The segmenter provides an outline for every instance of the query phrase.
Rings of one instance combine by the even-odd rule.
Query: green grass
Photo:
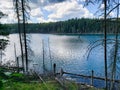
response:
[[[93,87],[89,87],[85,85],[83,85],[77,84],[73,82],[69,82],[65,83],[65,87],[61,86],[59,83],[54,80],[50,80],[46,81],[46,84],[45,84],[41,82],[33,82],[35,81],[31,82],[15,82],[11,80],[9,80],[7,81],[2,83],[0,87],[0,90],[106,90],[104,89],[98,89]],[[1,87],[2,85],[2,89]]]
[[[67,90],[78,90],[78,87],[76,83],[72,82],[66,82],[66,86]]]
[[[55,81],[50,81],[45,83],[47,84],[45,85],[42,83],[29,83],[15,82],[9,82],[4,84],[2,89],[0,89],[1,90],[105,90],[103,89],[97,89],[93,87],[89,87],[89,88],[85,86],[80,86],[80,87],[76,85],[78,84],[73,83],[69,83],[65,84],[68,85],[66,87],[62,87],[60,84]]]
[[[54,82],[50,83],[52,82],[46,82],[46,85],[45,85],[42,83],[27,83],[13,82],[7,82],[9,83],[5,83],[3,86],[2,90],[63,90],[61,86],[56,82],[52,83]]]
[[[8,75],[7,76],[4,72],[5,69],[0,68],[0,90],[104,90],[102,89],[98,89],[91,87],[93,88],[89,87],[85,86],[87,85],[79,85],[81,84],[77,85],[75,82],[71,82],[65,81],[64,83],[64,87],[60,85],[57,81],[54,80],[54,78],[52,79],[48,77],[45,77],[44,79],[46,82],[46,84],[45,84],[41,82],[37,82],[35,78],[34,80],[34,77],[29,77],[23,74],[19,73],[12,73]]]

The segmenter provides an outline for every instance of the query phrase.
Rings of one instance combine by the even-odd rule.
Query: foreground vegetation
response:
[[[4,90],[104,90],[102,89],[98,89],[90,87],[92,88],[90,88],[83,86],[78,87],[76,84],[68,84],[67,88],[64,88],[60,86],[60,84],[54,81],[52,82],[53,81],[49,82],[51,81],[47,82],[46,83],[47,87],[42,83],[22,83],[16,82],[18,83],[14,82],[5,84],[3,88],[1,89]]]
[[[11,83],[7,83],[3,86],[3,90],[49,90],[47,89],[52,90],[61,90],[62,89],[58,83],[48,82],[46,83],[47,87],[42,83],[29,83],[17,82],[13,82]]]
[[[74,82],[65,82],[65,86],[63,86],[57,81],[53,78],[49,78],[48,76],[42,78],[45,80],[44,82],[42,81],[38,78],[33,75],[34,76],[28,76],[21,73],[12,72],[8,72],[8,70],[4,68],[0,68],[0,90],[103,90],[101,89],[97,89],[93,87],[89,87],[85,85],[77,84]]]

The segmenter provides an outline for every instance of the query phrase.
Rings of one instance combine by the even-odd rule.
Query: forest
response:
[[[51,22],[47,23],[27,23],[26,26],[26,32],[29,33],[59,33],[57,34],[61,33],[65,33],[68,34],[66,33],[77,34],[75,33],[80,34],[103,34],[104,30],[103,29],[103,22],[105,22],[101,19],[97,19],[83,18],[77,19],[79,18],[73,18],[75,19],[70,19],[66,21]],[[106,32],[111,34],[115,33],[115,20],[110,20],[112,19],[108,20],[107,24],[109,27],[108,31]],[[4,24],[4,26],[7,26],[7,32],[12,33],[18,33],[17,26],[17,24]],[[21,31],[22,33],[22,30]]]

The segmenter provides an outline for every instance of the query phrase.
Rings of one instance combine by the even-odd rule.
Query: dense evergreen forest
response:
[[[26,26],[26,32],[29,33],[77,33],[82,34],[89,33],[93,34],[92,33],[98,34],[97,33],[99,34],[104,32],[103,29],[104,25],[103,24],[103,20],[101,19],[92,19],[86,18],[88,19],[83,18],[79,19],[75,18],[76,19],[70,19],[66,21],[53,22],[45,23],[28,23]],[[107,25],[108,27],[109,25],[107,32],[110,33],[114,33],[115,31],[116,23],[115,25],[115,20],[108,20]],[[11,33],[18,33],[17,26],[17,24],[4,24],[4,26],[7,26],[7,31]]]

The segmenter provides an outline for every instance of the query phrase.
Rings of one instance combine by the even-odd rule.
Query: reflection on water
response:
[[[49,71],[51,68],[51,60],[52,62],[57,64],[57,70],[60,70],[60,68],[63,68],[65,71],[75,73],[81,74],[80,73],[84,74],[88,74],[91,70],[94,70],[96,74],[99,73],[100,73],[104,70],[103,57],[103,48],[102,46],[98,47],[92,51],[88,60],[85,57],[86,52],[87,48],[88,45],[92,42],[100,39],[104,37],[98,35],[94,36],[88,35],[84,36],[80,36],[80,37],[76,35],[75,36],[71,35],[67,36],[68,35],[59,35],[41,34],[31,34],[31,38],[30,36],[31,41],[30,46],[31,48],[34,52],[34,56],[30,57],[30,60],[33,60],[29,62],[29,67],[30,69],[34,69],[38,72],[42,73],[43,72],[42,68],[43,64],[42,66],[43,61],[42,57],[43,53],[42,46],[42,40],[44,40],[45,58],[45,66]],[[11,34],[9,37],[10,43],[6,49],[5,52],[6,56],[3,59],[4,63],[5,62],[9,60],[9,61],[13,61],[15,60],[14,51],[14,43],[16,44],[17,52],[17,56],[20,56],[20,50],[19,39],[17,34]]]
[[[100,73],[104,71],[104,58],[103,51],[104,49],[102,45],[99,46],[93,49],[93,51],[91,52],[89,57],[87,61],[86,56],[86,51],[89,44],[97,40],[103,39],[103,35],[80,35],[82,36],[74,35],[61,35],[43,34],[31,34],[29,38],[30,38],[31,42],[29,44],[34,53],[34,55],[31,55],[29,63],[29,69],[33,69],[40,73],[44,72],[43,71],[42,66],[43,68],[43,55],[42,40],[44,40],[45,58],[45,67],[49,70],[51,70],[51,62],[57,64],[57,71],[59,71],[62,67],[65,71],[80,74],[91,74],[91,70],[93,70],[95,71],[95,75],[100,76],[104,76],[104,73]],[[20,56],[20,51],[19,36],[16,34],[11,34],[9,37],[10,43],[6,49],[5,52],[6,56],[4,56],[3,61],[4,63],[8,61],[12,62],[10,61],[14,62],[15,58],[14,49],[14,43],[15,43],[17,50],[17,56]]]

